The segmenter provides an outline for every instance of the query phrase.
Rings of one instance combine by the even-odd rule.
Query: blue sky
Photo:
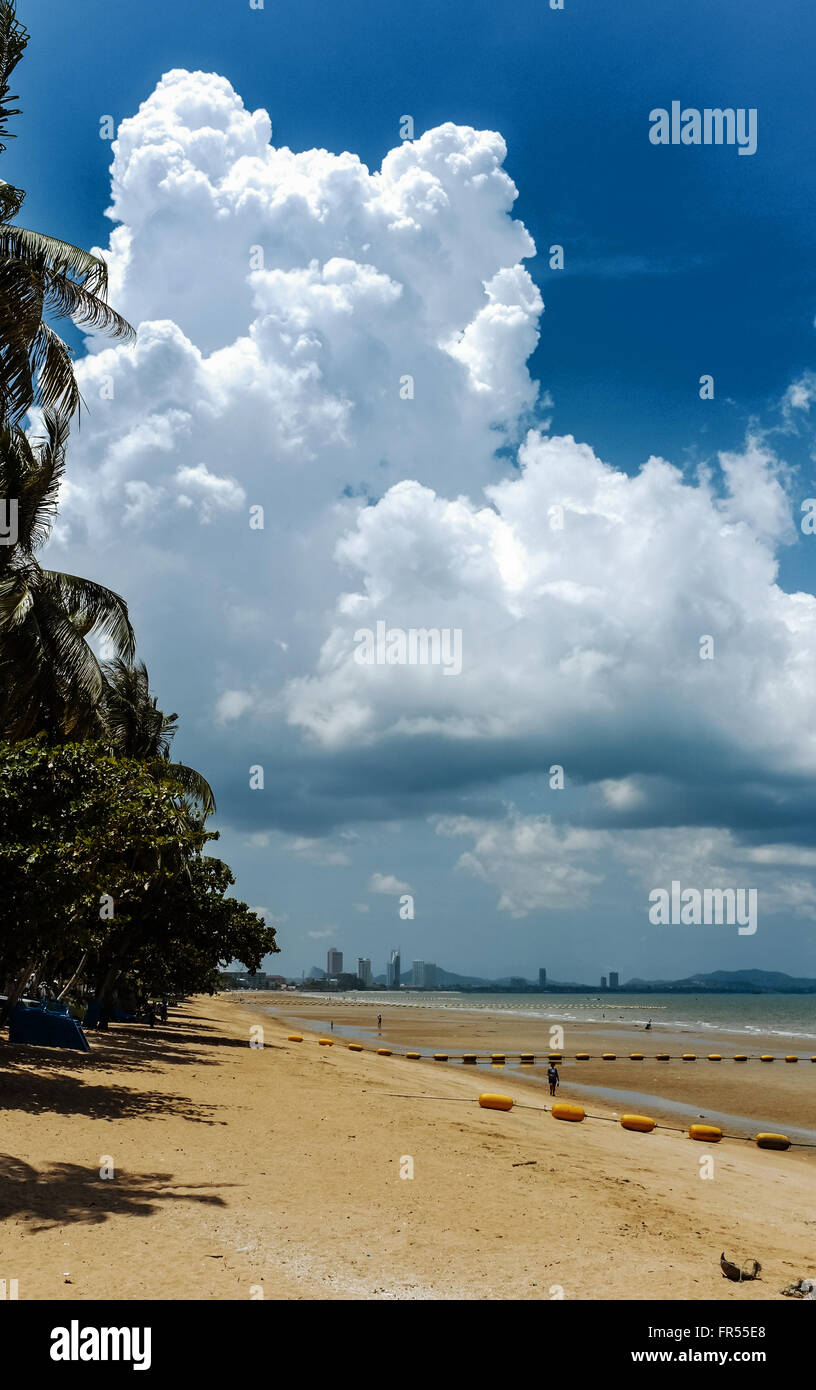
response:
[[[250,6],[204,0],[122,7],[84,0],[81,19],[54,0],[19,6],[33,37],[17,82],[24,112],[5,162],[5,177],[29,189],[25,221],[85,245],[108,244],[111,148],[97,134],[101,115],[130,119],[171,68],[226,77],[248,111],[269,111],[275,147],[353,151],[373,171],[395,145],[400,115],[412,114],[417,136],[447,122],[501,133],[508,147],[504,167],[520,192],[511,215],[525,224],[539,252],[524,262],[544,301],[538,344],[526,364],[542,395],[518,404],[492,475],[487,452],[470,481],[465,464],[402,468],[385,421],[349,459],[347,483],[381,502],[376,469],[388,454],[388,486],[408,476],[451,496],[517,475],[516,444],[531,423],[588,443],[603,462],[633,477],[652,454],[668,460],[696,482],[698,465],[713,467],[718,494],[717,450],[742,452],[751,427],[781,459],[792,507],[816,490],[806,410],[784,418],[779,402],[812,369],[816,286],[813,267],[814,101],[811,58],[816,17],[799,3],[567,2],[562,13],[543,4],[417,3],[402,12],[367,3]],[[756,728],[734,749],[725,719],[714,729],[678,704],[638,737],[626,682],[597,721],[598,742],[551,710],[549,728],[512,746],[508,733],[462,745],[417,741],[409,754],[384,724],[368,744],[324,745],[300,715],[261,708],[275,683],[313,675],[343,581],[306,578],[329,533],[300,513],[283,528],[300,546],[292,565],[253,572],[237,534],[211,556],[212,606],[232,583],[261,596],[270,622],[305,611],[296,673],[279,671],[271,650],[228,677],[212,651],[213,690],[186,670],[176,627],[207,632],[204,613],[179,615],[140,579],[149,561],[131,532],[106,542],[76,521],[65,546],[70,562],[128,594],[160,701],[184,716],[178,753],[212,776],[219,800],[223,853],[238,872],[238,893],[280,919],[284,971],[305,969],[334,943],[381,963],[400,935],[404,953],[483,973],[531,974],[543,963],[557,976],[687,973],[690,969],[766,965],[816,974],[812,916],[792,880],[811,872],[812,788],[788,750],[772,755]],[[575,905],[532,884],[521,903],[511,889],[520,842],[551,812],[559,831],[677,833],[681,865],[738,866],[743,860],[703,857],[682,839],[710,826],[754,848],[795,840],[799,848],[768,893],[773,925],[750,941],[655,934],[646,922],[632,864],[617,887],[618,841],[598,841],[574,882]],[[170,268],[164,301],[123,270],[124,309],[136,320],[168,318],[195,341],[227,345],[235,335],[205,310],[213,281],[225,276],[214,223],[209,257],[204,231],[191,254],[196,303],[183,304]],[[656,148],[648,142],[648,112],[675,99],[688,106],[744,106],[758,109],[758,153],[740,158],[734,148]],[[743,612],[734,617],[728,584],[704,613],[727,614],[729,653],[753,660],[762,623],[747,581]],[[784,589],[813,588],[812,539],[789,527],[772,545]],[[111,441],[92,418],[77,442],[77,493],[110,468]],[[285,493],[273,472],[251,474],[234,430],[227,474],[273,509]],[[272,812],[244,791],[252,747],[269,748],[281,791]],[[396,922],[393,900],[366,887],[376,872],[412,885],[419,905],[414,923]],[[183,232],[178,203],[165,211],[160,208],[144,235],[152,257]],[[657,798],[609,792],[601,812],[591,788],[645,775],[665,779]],[[575,772],[556,813],[541,776],[571,748]],[[254,692],[245,714],[213,722],[219,689]],[[177,572],[209,551],[202,532],[177,541]],[[770,640],[767,671],[757,671],[757,728],[777,660]],[[439,404],[416,439],[447,438]],[[552,873],[563,842],[542,845],[542,875]],[[515,709],[513,691],[496,687],[496,719]],[[554,242],[565,246],[566,270],[550,270],[547,251]],[[701,373],[715,377],[715,400],[697,396]],[[140,480],[162,492],[147,458]],[[779,682],[802,676],[789,656]],[[689,555],[691,591],[704,566]],[[671,531],[661,524],[654,543],[672,546]],[[479,252],[477,229],[461,260]],[[665,684],[677,681],[665,651]],[[141,412],[151,409],[147,371]],[[617,657],[638,639],[622,635]],[[224,662],[241,665],[238,646]]]

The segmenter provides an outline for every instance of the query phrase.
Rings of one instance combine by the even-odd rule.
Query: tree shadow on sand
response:
[[[140,1090],[110,1083],[96,1084],[84,1081],[81,1076],[62,1071],[42,1073],[29,1069],[11,1069],[0,1073],[0,1108],[5,1111],[83,1115],[94,1119],[151,1118],[164,1118],[172,1116],[207,1125],[227,1123],[214,1117],[219,1107],[215,1104],[195,1102],[184,1096],[158,1091]]]
[[[0,1046],[0,1096],[4,1087],[5,1075],[23,1074],[27,1077],[47,1072],[73,1073],[77,1075],[114,1070],[158,1072],[177,1066],[216,1066],[219,1062],[224,1048],[249,1048],[249,1038],[237,1039],[185,1021],[151,1029],[147,1025],[113,1024],[108,1032],[89,1031],[88,1036],[92,1051],[85,1053],[36,1045],[9,1044]],[[280,1050],[267,1042],[264,1051]]]
[[[227,1205],[223,1198],[211,1190],[212,1184],[176,1184],[168,1173],[135,1174],[118,1171],[112,1179],[102,1179],[97,1170],[63,1162],[54,1163],[40,1171],[19,1159],[8,1155],[0,1155],[0,1219],[18,1218],[26,1222],[33,1233],[72,1223],[101,1224],[114,1215],[131,1215],[149,1217],[157,1213],[163,1204],[180,1201],[193,1202],[219,1207]]]

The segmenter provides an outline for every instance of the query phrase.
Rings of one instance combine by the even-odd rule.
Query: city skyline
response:
[[[437,971],[441,969],[454,976],[465,976],[466,972],[439,966],[438,962],[427,961],[420,958],[412,958],[410,970],[403,970],[401,947],[391,948],[382,971],[373,970],[371,957],[357,956],[357,976],[364,983],[370,983],[381,975],[385,977],[386,988],[395,987],[397,971],[403,984],[405,975],[412,976],[412,986],[416,988],[435,988]],[[344,950],[336,946],[328,947],[325,975],[332,978],[343,974]],[[497,979],[505,979],[511,983],[522,983],[526,986],[534,984],[535,977],[499,975]],[[539,987],[545,990],[548,976],[547,968],[539,966],[536,971]],[[619,983],[619,971],[610,971],[608,975],[608,988],[615,989]],[[601,988],[606,988],[607,976],[601,976]]]

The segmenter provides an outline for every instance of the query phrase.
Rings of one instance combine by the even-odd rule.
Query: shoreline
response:
[[[664,1028],[657,1046],[654,1032],[616,1021],[565,1023],[558,1100],[593,1098],[614,1116],[623,1104],[652,1114],[660,1121],[721,1123],[717,1117],[728,1117],[722,1128],[732,1128],[740,1138],[751,1137],[759,1130],[787,1133],[795,1143],[816,1144],[816,1067],[809,1051],[795,1064],[787,1064],[777,1042],[773,1064],[759,1062],[760,1053],[773,1051],[771,1035],[740,1034],[745,1048],[735,1045],[735,1034],[712,1030],[703,1037],[693,1029]],[[378,1005],[323,995],[290,997],[273,1001],[263,991],[243,994],[253,1008],[264,1008],[293,1025],[328,1031],[333,1019],[336,1037],[372,1046],[387,1045],[424,1054],[417,1066],[431,1065],[437,1070],[445,1064],[431,1061],[433,1052],[448,1052],[450,1067],[460,1067],[463,1052],[475,1052],[483,1058],[471,1069],[494,1084],[499,1073],[544,1085],[549,1044],[550,1020],[485,1008],[436,1009],[404,1001],[390,1014],[382,1003],[383,1027],[380,1035],[375,1028]],[[493,1052],[507,1054],[508,1062],[500,1068],[485,1060]],[[534,1053],[536,1065],[519,1065],[520,1052]],[[741,1064],[731,1060],[735,1051],[744,1051],[751,1059]],[[722,1062],[708,1062],[708,1054],[721,1049]],[[683,1052],[696,1052],[696,1062],[681,1061]],[[655,1052],[669,1052],[671,1061],[658,1061]],[[644,1053],[642,1062],[630,1060],[630,1052]],[[589,1060],[577,1061],[574,1053],[589,1052]],[[615,1060],[601,1060],[603,1052],[616,1052]]]
[[[546,998],[546,1005],[525,1007],[488,1002],[490,996],[479,996],[486,1002],[470,1004],[468,995],[453,991],[396,995],[385,990],[333,995],[328,992],[286,992],[282,997],[319,1002],[333,999],[377,1012],[380,1005],[389,1008],[417,1008],[457,1013],[489,1014],[540,1021],[546,1018],[555,1023],[579,1026],[601,1024],[611,1028],[622,1024],[626,1029],[637,1028],[651,1018],[653,1034],[665,1029],[677,1034],[689,1032],[715,1032],[727,1037],[761,1038],[781,1040],[788,1038],[796,1041],[803,1052],[816,1054],[816,1032],[763,1028],[749,1024],[738,1027],[706,1020],[693,1021],[661,1018],[660,1014],[670,1006],[661,1003],[605,1005],[609,1012],[609,1018],[585,1018],[573,1012],[583,1007],[572,1001],[568,1011],[560,1011],[554,1002],[559,996],[532,996]],[[756,995],[736,996],[730,991],[720,996],[712,993],[701,996],[688,995],[682,997],[703,999],[744,997],[749,999],[803,997],[798,995]],[[241,990],[240,994],[262,997],[281,997],[281,991]],[[604,1006],[596,1001],[586,1005],[587,1010],[603,1011]],[[625,1018],[621,1012],[633,1014],[637,1009],[642,1018]],[[813,1010],[816,1019],[816,994],[813,994]]]

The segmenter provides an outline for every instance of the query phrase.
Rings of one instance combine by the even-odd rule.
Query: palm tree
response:
[[[47,322],[44,316],[69,317],[79,326],[106,330],[116,338],[131,339],[136,335],[130,324],[107,304],[107,268],[104,261],[67,242],[13,225],[26,194],[9,184],[0,182],[0,415],[11,424],[20,421],[34,404],[71,416],[79,409],[81,400],[73,369],[71,350]],[[29,34],[17,20],[14,0],[0,0],[0,151],[5,150],[10,118],[20,113],[10,93],[10,78],[27,45]]]
[[[112,751],[118,755],[143,760],[157,781],[166,784],[175,784],[184,795],[198,804],[205,817],[216,809],[214,795],[206,779],[194,769],[170,760],[170,745],[177,731],[178,714],[167,715],[158,709],[156,697],[151,696],[147,669],[143,662],[132,664],[120,658],[115,658],[103,664],[104,686],[103,704],[107,738]]]
[[[48,410],[43,413],[45,437],[32,441],[18,425],[0,426],[0,497],[16,501],[16,535],[10,544],[0,544],[0,737],[16,741],[43,730],[55,741],[98,736],[103,728],[100,710],[104,684],[100,664],[86,638],[93,633],[99,634],[122,660],[133,660],[135,641],[125,601],[110,589],[87,579],[40,567],[36,554],[48,537],[56,513],[58,490],[64,470],[68,426],[65,417]]]

